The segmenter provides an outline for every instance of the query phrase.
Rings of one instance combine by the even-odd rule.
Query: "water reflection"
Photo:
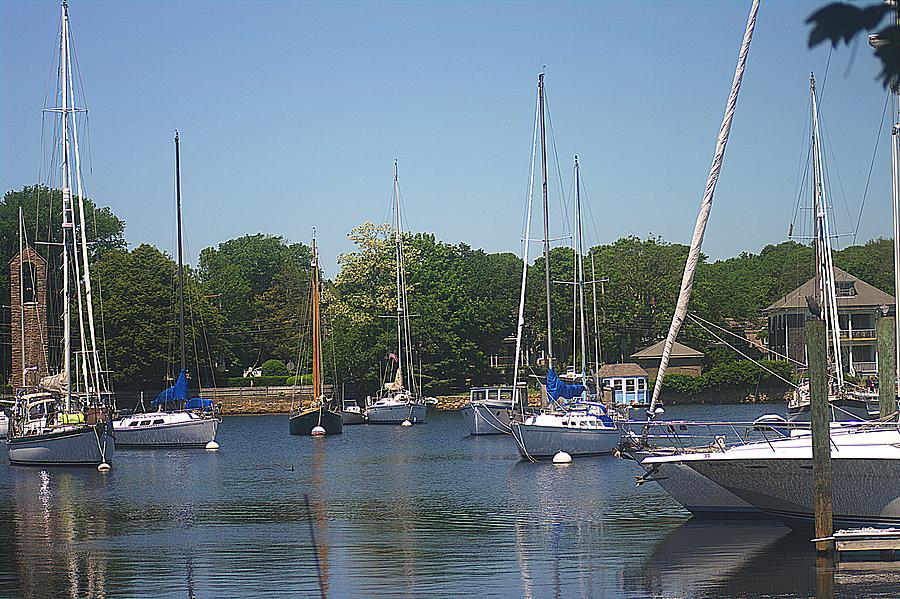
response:
[[[88,473],[76,470],[12,468],[15,472],[8,515],[11,534],[5,536],[14,559],[13,567],[18,574],[16,592],[21,597],[71,596],[93,596],[102,597],[106,595],[107,561],[96,541],[107,535],[106,513],[104,506],[87,505],[79,499],[84,495]]]

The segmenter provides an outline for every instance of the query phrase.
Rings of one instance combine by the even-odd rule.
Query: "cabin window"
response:
[[[510,389],[501,389],[499,392],[499,396],[500,400],[505,401],[511,401],[512,399],[512,390]]]
[[[148,425],[150,424],[150,420],[143,420],[145,421],[141,421],[140,424],[142,426]]]
[[[22,292],[22,296],[21,300],[23,304],[32,304],[36,303],[36,291],[35,268],[33,262],[24,262],[22,265],[22,279],[21,284]]]
[[[486,394],[485,390],[473,390],[472,393],[472,399],[477,401],[478,400],[484,400],[486,396]]]
[[[164,423],[164,419],[155,419],[152,424],[156,425],[158,424],[162,424]]]
[[[133,421],[129,423],[128,426],[135,426],[139,423],[137,421]]]

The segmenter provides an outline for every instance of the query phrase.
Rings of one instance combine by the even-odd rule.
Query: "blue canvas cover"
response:
[[[555,403],[559,398],[570,399],[582,395],[586,387],[581,384],[568,384],[559,379],[554,369],[550,368],[547,374],[546,383],[548,398]]]
[[[174,385],[161,392],[150,404],[155,405],[171,402],[182,402],[188,400],[188,388],[187,371],[182,369]]]
[[[213,410],[213,401],[210,399],[203,399],[199,397],[196,397],[189,400],[186,405],[184,409],[191,410],[198,410],[209,411]]]

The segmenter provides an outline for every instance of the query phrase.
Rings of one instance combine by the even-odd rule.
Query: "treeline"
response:
[[[272,235],[258,234],[239,237],[201,251],[198,267],[188,270],[186,278],[188,363],[206,386],[242,376],[244,369],[274,359],[292,365],[299,374],[309,373],[308,323],[311,252],[309,246]],[[464,244],[448,244],[424,232],[406,237],[407,277],[415,358],[427,393],[461,390],[472,384],[499,382],[506,375],[491,357],[511,353],[508,338],[515,334],[522,263],[514,253],[487,253]],[[109,210],[89,203],[88,223],[94,223],[93,274],[102,293],[102,319],[108,364],[118,388],[159,388],[170,374],[177,349],[176,267],[171,255],[146,243],[127,250],[124,223]],[[339,273],[323,281],[324,357],[327,378],[345,385],[348,393],[368,393],[379,387],[388,355],[396,348],[394,247],[389,226],[363,223],[348,234],[356,249],[339,257]],[[668,329],[688,248],[656,238],[627,237],[592,248],[585,260],[588,280],[593,258],[597,282],[597,325],[605,363],[626,360],[631,353],[663,337]],[[765,330],[761,309],[813,276],[812,248],[787,241],[726,260],[700,263],[691,310],[706,320]],[[23,206],[29,238],[43,240],[59,227],[40,219],[56,196],[42,186],[7,192],[0,204],[0,258],[6,266],[18,250],[18,207]],[[570,249],[557,247],[551,253],[554,332],[554,353],[564,368],[573,358],[573,284],[574,255]],[[887,292],[893,289],[891,241],[881,239],[837,251],[834,264]],[[524,345],[534,363],[546,345],[543,261],[542,256],[528,266]],[[710,367],[731,359],[707,333],[688,322],[681,340],[707,353]],[[7,309],[3,328],[5,377],[9,375],[10,332]],[[9,304],[9,271],[0,271],[0,297],[4,306]],[[37,246],[50,261],[49,273],[58,273],[58,258],[50,245]],[[592,284],[586,289],[587,329],[593,332]]]

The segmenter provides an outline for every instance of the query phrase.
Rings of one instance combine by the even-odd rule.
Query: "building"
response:
[[[876,320],[882,315],[894,315],[894,297],[840,269],[834,268],[840,330],[842,360],[845,369],[852,374],[864,376],[877,373],[877,363]],[[768,346],[772,359],[788,359],[806,364],[805,323],[808,313],[806,298],[816,295],[816,283],[814,277],[766,308],[763,313],[768,317]]]
[[[676,341],[673,346],[666,372],[670,374],[678,374],[692,376],[702,376],[704,353]],[[659,368],[665,343],[664,339],[650,346],[632,354],[630,358],[647,371],[654,380]]]
[[[611,389],[613,404],[619,406],[645,405],[649,403],[648,392],[648,373],[640,365],[633,363],[626,363],[622,364],[605,364],[598,370],[598,377],[603,387]]]
[[[46,280],[46,261],[30,246],[25,246],[21,254],[14,257],[10,264],[10,309],[12,369],[10,375],[10,383],[13,387],[36,386],[42,377],[46,376],[48,360],[47,351],[48,346]]]

